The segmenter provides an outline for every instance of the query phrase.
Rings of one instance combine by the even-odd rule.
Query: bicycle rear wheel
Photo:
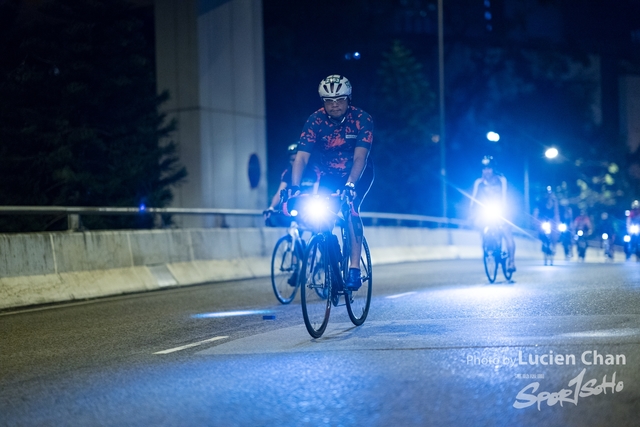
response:
[[[323,235],[320,234],[313,237],[308,244],[303,259],[300,281],[301,287],[301,299],[304,322],[308,332],[314,338],[319,338],[325,331],[329,318],[331,307],[331,275],[328,257],[325,252],[326,248],[325,240]]]
[[[277,241],[273,251],[271,265],[271,282],[274,293],[277,299],[283,304],[289,304],[294,298],[299,285],[298,275],[302,264],[302,251],[300,245],[295,245],[291,236],[287,234],[283,236]]]
[[[345,291],[345,296],[347,311],[350,319],[354,325],[359,326],[364,322],[368,314],[370,306],[372,287],[372,271],[370,251],[366,239],[363,235],[363,252],[361,255],[360,266],[362,285],[357,291]]]
[[[490,283],[494,283],[496,279],[499,264],[496,262],[496,258],[494,252],[486,249],[484,249],[484,255],[483,260],[484,264],[485,272]]]

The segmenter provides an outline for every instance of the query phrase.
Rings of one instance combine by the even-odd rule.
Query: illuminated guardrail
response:
[[[147,207],[143,208],[127,207],[73,207],[53,206],[49,207],[39,206],[0,206],[0,215],[52,215],[67,216],[68,231],[76,231],[80,229],[80,215],[152,215],[159,218],[163,215],[210,215],[222,217],[220,223],[225,224],[224,216],[239,216],[260,217],[264,214],[262,210],[250,209],[191,208],[157,208]],[[361,217],[370,220],[373,225],[386,221],[393,221],[397,226],[407,222],[418,223],[431,223],[443,226],[465,227],[469,224],[466,220],[409,214],[389,213],[361,212]],[[154,221],[160,229],[161,220]]]

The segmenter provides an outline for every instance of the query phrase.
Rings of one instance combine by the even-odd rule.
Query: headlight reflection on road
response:
[[[220,318],[237,316],[260,315],[268,314],[272,314],[275,312],[272,310],[243,310],[239,311],[216,312],[195,314],[190,317],[200,319],[205,318]]]

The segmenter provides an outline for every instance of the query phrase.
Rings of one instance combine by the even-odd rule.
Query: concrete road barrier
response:
[[[278,238],[284,234],[284,229],[266,228],[211,228],[202,229],[76,232],[72,233],[40,233],[0,235],[0,309],[76,300],[227,280],[263,277],[269,276],[272,250]],[[366,227],[365,232],[371,249],[373,265],[428,260],[481,258],[480,235],[476,231],[457,229],[436,229],[397,227]],[[533,239],[517,238],[517,257],[522,258],[541,257],[539,243]],[[596,262],[594,250],[588,261]]]

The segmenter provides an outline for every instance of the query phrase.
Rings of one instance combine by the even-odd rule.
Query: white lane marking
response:
[[[154,354],[168,354],[174,352],[201,345],[207,343],[219,340],[228,338],[228,336],[219,336],[212,338],[194,343],[189,344],[182,346],[153,353]]]
[[[407,292],[405,293],[404,293],[388,296],[385,298],[391,299],[398,298],[414,294],[417,292]]]

